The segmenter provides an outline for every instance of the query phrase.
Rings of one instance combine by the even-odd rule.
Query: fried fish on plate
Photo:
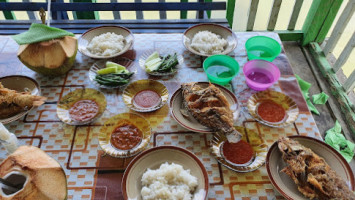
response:
[[[212,84],[207,87],[202,87],[199,83],[193,82],[191,83],[185,83],[181,85],[184,104],[187,109],[197,121],[203,125],[212,129],[212,130],[221,132],[225,134],[229,142],[239,142],[242,136],[234,127],[233,124],[233,113],[227,100],[219,88]]]
[[[29,109],[34,106],[39,106],[41,105],[45,102],[46,98],[41,96],[32,95],[28,92],[18,92],[14,90],[12,90],[5,88],[0,82],[0,119],[3,119],[14,115],[26,109]]]
[[[278,141],[278,147],[282,154],[283,160],[288,164],[285,168],[281,170],[283,172],[293,179],[297,186],[299,191],[305,196],[311,199],[320,199],[324,200],[331,199],[355,199],[355,195],[346,184],[327,163],[310,149],[289,138],[281,137]]]

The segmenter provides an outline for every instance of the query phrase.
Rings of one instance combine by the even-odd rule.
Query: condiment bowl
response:
[[[265,142],[258,133],[254,130],[245,128],[246,127],[235,126],[234,128],[243,135],[242,140],[250,144],[253,150],[253,155],[252,159],[247,162],[243,164],[237,164],[230,161],[226,158],[223,151],[223,147],[227,139],[225,135],[221,132],[217,132],[213,133],[213,136],[211,150],[212,155],[216,158],[219,163],[232,170],[238,172],[250,172],[256,170],[264,165],[268,148],[267,144]]]
[[[151,112],[161,108],[162,107],[167,103],[169,97],[169,93],[167,88],[161,82],[149,79],[142,79],[144,80],[139,80],[131,83],[125,88],[122,95],[123,99],[124,102],[127,107],[135,111],[140,112]],[[159,103],[151,107],[144,107],[140,106],[135,103],[134,99],[136,95],[145,90],[153,91],[158,95],[159,95],[161,99]]]
[[[205,59],[203,63],[203,68],[209,80],[213,83],[215,83],[221,85],[225,85],[227,84],[238,74],[239,70],[239,65],[237,61],[233,58],[229,56],[225,55],[214,55]]]
[[[224,51],[219,54],[230,54],[236,47],[237,45],[237,38],[234,32],[230,29],[224,26],[212,23],[203,23],[196,25],[189,28],[184,32],[183,37],[183,43],[186,49],[187,49],[191,52],[197,55],[204,56],[210,56],[215,54],[209,54],[201,53],[191,47],[191,43],[194,36],[194,35],[200,31],[209,31],[215,34],[220,35],[222,39],[223,38],[228,42],[227,46],[224,47]]]
[[[275,83],[279,79],[280,75],[280,71],[277,66],[270,62],[265,60],[253,60],[246,63],[243,68],[243,72],[245,76],[247,85],[252,89],[258,91],[262,91],[267,89]]]
[[[106,109],[107,102],[104,94],[101,92],[97,90],[90,88],[86,88],[84,89],[77,89],[71,92],[70,92],[61,98],[57,105],[57,115],[60,120],[67,124],[72,125],[83,125],[88,124],[94,121],[100,117],[104,112]],[[77,102],[81,100],[92,100],[96,102],[98,104],[99,110],[97,114],[94,118],[88,120],[82,121],[77,121],[71,118],[69,112],[70,108]]]
[[[90,29],[81,35],[78,41],[78,50],[83,54],[91,58],[102,59],[106,59],[116,57],[121,55],[128,51],[133,45],[134,39],[134,37],[130,30],[124,27],[118,26],[99,26],[101,27],[97,27]],[[121,51],[112,55],[108,56],[101,56],[92,54],[91,52],[87,50],[87,47],[94,37],[109,32],[114,33],[118,35],[122,35],[125,39],[125,45]]]
[[[105,122],[103,127],[100,129],[100,133],[98,138],[99,140],[99,144],[102,150],[109,155],[114,157],[123,158],[130,157],[135,155],[141,152],[146,148],[149,143],[151,135],[151,127],[149,121],[142,116],[134,113],[122,113],[112,117]],[[115,147],[111,142],[111,138],[112,134],[116,128],[120,126],[125,124],[129,124],[134,126],[140,130],[142,134],[142,138],[140,142],[136,146],[131,149],[126,150],[122,150]]]
[[[247,107],[250,114],[254,119],[265,125],[272,127],[283,127],[288,126],[292,124],[297,120],[299,113],[299,109],[296,102],[290,97],[286,95],[283,93],[271,90],[266,90],[264,91],[258,92],[254,94],[248,99],[247,103]],[[285,113],[284,119],[278,122],[270,122],[265,120],[260,116],[258,112],[258,107],[264,102],[270,101],[276,103],[284,109]],[[273,115],[277,114],[273,110]]]
[[[169,164],[174,163],[183,166],[184,170],[190,170],[191,175],[196,177],[198,181],[198,185],[194,192],[195,197],[194,199],[204,200],[207,199],[209,184],[207,171],[201,161],[191,152],[185,149],[179,147],[173,146],[160,146],[149,149],[143,152],[134,158],[128,166],[125,171],[122,182],[122,190],[124,199],[132,199],[141,200],[142,198],[141,193],[142,185],[141,181],[143,173],[145,173],[147,169],[155,169],[159,168],[161,164],[168,162]]]
[[[255,36],[250,38],[246,41],[245,46],[249,60],[260,59],[270,61],[270,62],[274,60],[281,52],[281,45],[275,40],[269,37],[263,36]]]

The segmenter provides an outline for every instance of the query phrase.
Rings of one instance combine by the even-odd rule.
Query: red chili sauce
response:
[[[135,126],[131,124],[125,124],[115,128],[115,129],[111,135],[111,139],[110,140],[112,145],[118,149],[124,150],[128,150],[133,148],[134,147],[139,144],[142,139],[143,135],[141,131]]]
[[[146,89],[148,90],[143,90],[139,92],[134,96],[133,100],[133,104],[134,104],[139,107],[145,108],[149,108],[154,107],[160,104],[161,100],[161,96],[156,92],[152,90]]]
[[[286,113],[283,107],[280,105],[270,100],[271,101],[264,101],[258,105],[257,112],[260,117],[264,120],[270,122],[279,122],[283,120],[285,116]]]
[[[227,140],[223,145],[223,154],[225,158],[226,159],[231,162],[237,164],[244,164],[250,161],[253,157],[254,153],[252,148],[250,144],[242,140],[236,143],[229,143]]]
[[[98,113],[99,111],[99,105],[93,100],[80,100],[75,103],[69,108],[69,114],[70,118],[76,121],[85,121],[93,119]]]

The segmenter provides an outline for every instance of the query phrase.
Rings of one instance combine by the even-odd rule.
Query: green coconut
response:
[[[19,190],[10,191],[0,185],[0,199],[5,200],[31,199],[40,200],[62,200],[67,199],[67,183],[66,176],[63,169],[58,162],[47,154],[42,150],[33,146],[20,146],[18,149],[0,164],[0,177],[17,186]]]
[[[44,75],[51,76],[56,76],[64,74],[68,72],[73,66],[78,48],[78,43],[76,37],[66,36],[65,37],[48,41],[22,45],[20,45],[18,53],[18,57],[22,63],[32,70]]]

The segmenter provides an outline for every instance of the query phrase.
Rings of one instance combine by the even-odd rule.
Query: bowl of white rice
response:
[[[201,162],[194,154],[187,150],[176,146],[162,146],[152,148],[143,152],[133,159],[126,169],[122,181],[122,188],[124,199],[129,200],[152,200],[159,199],[172,200],[176,199],[193,200],[203,200],[207,199],[208,189],[209,184],[208,179],[208,175],[206,170]]]
[[[216,24],[210,23],[203,23],[191,27],[186,30],[183,35],[183,43],[186,49],[193,53],[198,55],[207,57],[212,55],[221,54],[225,55],[230,53],[236,48],[237,44],[237,38],[234,32],[230,29],[224,26]]]
[[[89,57],[99,59],[106,59],[116,57],[121,55],[128,51],[132,47],[134,39],[133,35],[129,29],[119,26],[101,26],[94,28],[90,29],[81,35],[78,41],[78,50],[83,54]]]

